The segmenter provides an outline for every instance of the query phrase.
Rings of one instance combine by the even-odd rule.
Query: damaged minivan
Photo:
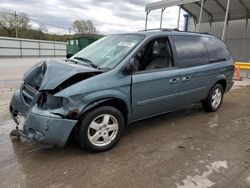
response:
[[[233,86],[234,65],[233,60],[224,43],[216,37],[206,34],[165,30],[158,31],[143,31],[134,33],[110,35],[95,42],[65,61],[61,60],[46,60],[37,64],[25,73],[20,88],[14,94],[10,103],[10,111],[15,123],[19,124],[18,115],[25,117],[22,131],[16,127],[11,134],[25,137],[40,144],[45,147],[63,147],[71,134],[75,136],[80,146],[87,151],[99,152],[109,150],[118,143],[127,125],[133,122],[172,111],[176,109],[197,103],[201,103],[206,111],[213,112],[218,110],[222,102],[224,93],[228,91]]]

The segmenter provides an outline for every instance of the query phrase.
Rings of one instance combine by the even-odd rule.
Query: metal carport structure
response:
[[[179,6],[179,11],[177,24],[177,28],[179,28],[180,14],[180,10],[182,9],[186,12],[193,18],[195,26],[197,25],[196,29],[199,33],[201,25],[205,23],[209,23],[211,29],[212,23],[219,22],[223,22],[223,28],[220,38],[224,41],[227,33],[228,22],[234,20],[245,20],[244,34],[242,44],[241,44],[243,51],[242,53],[243,55],[246,47],[246,40],[248,25],[248,20],[250,17],[250,0],[164,0],[157,2],[151,3],[146,5],[145,10],[146,14],[146,18],[145,29],[147,29],[147,21],[149,13],[153,10],[161,9],[160,29],[162,26],[162,19],[164,11],[168,7],[175,6]]]

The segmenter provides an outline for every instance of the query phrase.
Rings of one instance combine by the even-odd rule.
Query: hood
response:
[[[55,60],[51,59],[52,60],[46,60],[36,65],[27,71],[24,76],[24,81],[32,86],[38,90],[42,91],[43,90],[53,90],[58,89],[60,90],[73,84],[88,78],[96,75],[102,72],[102,71],[89,67],[83,65],[75,64],[59,60]]]

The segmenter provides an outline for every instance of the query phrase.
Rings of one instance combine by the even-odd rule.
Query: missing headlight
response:
[[[38,106],[44,109],[55,109],[60,108],[68,103],[68,100],[66,98],[60,97],[56,97],[51,94],[47,92],[43,92],[39,97],[37,103]]]

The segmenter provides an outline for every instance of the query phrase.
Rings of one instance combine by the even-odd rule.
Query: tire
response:
[[[216,84],[210,91],[208,96],[206,100],[202,102],[203,107],[205,111],[209,112],[213,112],[217,111],[220,107],[222,103],[223,99],[224,91],[223,87],[219,84]]]
[[[124,131],[125,127],[124,118],[120,111],[113,107],[109,106],[104,106],[96,109],[87,114],[81,122],[79,130],[76,134],[76,139],[80,145],[82,149],[93,152],[103,152],[109,150],[115,146],[119,141]]]

